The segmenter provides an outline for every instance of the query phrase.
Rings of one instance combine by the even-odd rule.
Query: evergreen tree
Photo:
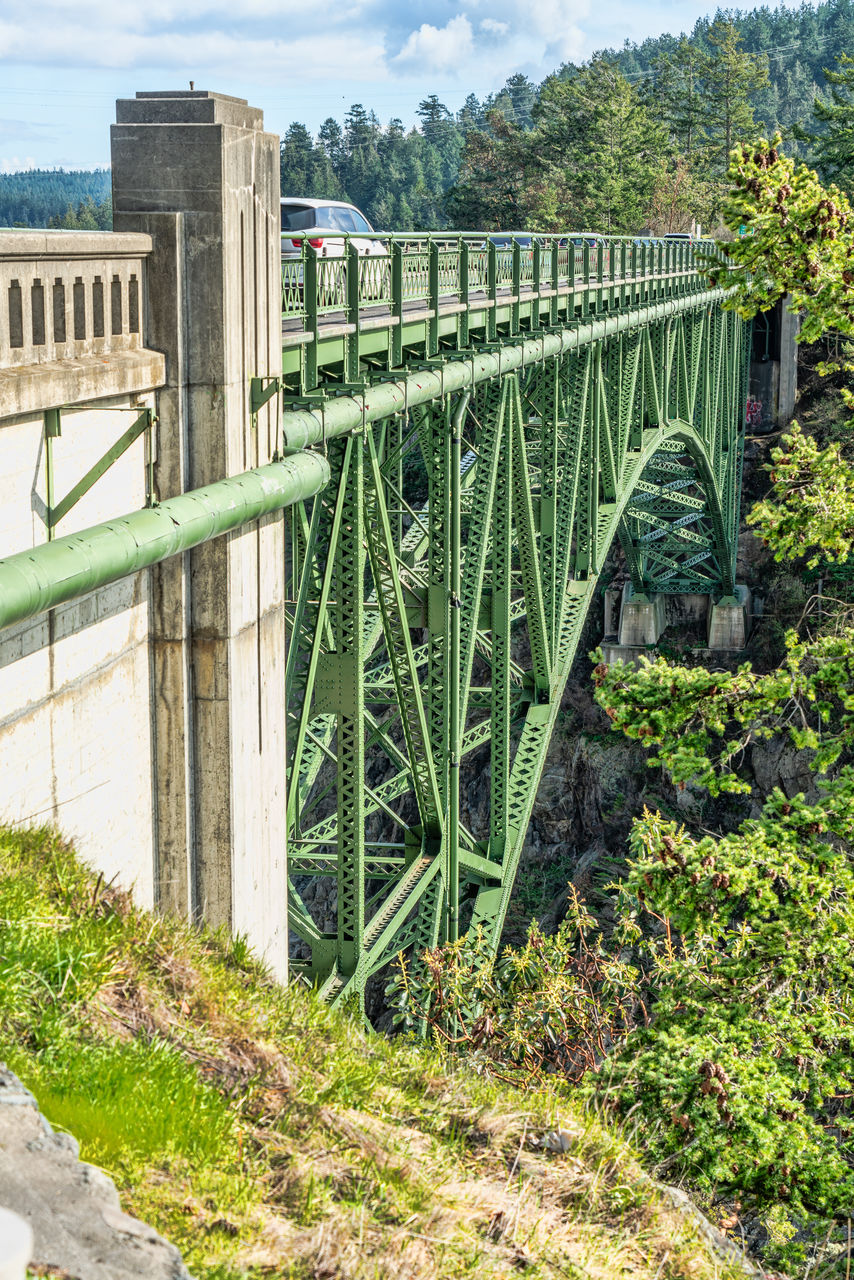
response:
[[[755,127],[752,96],[768,84],[768,70],[766,58],[739,50],[740,36],[732,21],[717,19],[708,31],[708,40],[711,50],[704,64],[702,77],[703,93],[707,115],[709,141],[707,153],[708,162],[724,175],[728,166],[730,153],[735,143],[751,134]]]
[[[635,89],[609,60],[597,57],[570,79],[553,78],[544,85],[535,114],[536,129],[530,136],[531,156],[540,156],[550,168],[551,185],[557,188],[557,200],[547,187],[541,190],[538,202],[541,224],[556,219],[555,230],[567,226],[598,229],[609,233],[638,231],[644,224],[647,207],[656,184],[661,158],[666,149],[663,130],[654,120]]]
[[[695,159],[698,150],[707,139],[702,125],[706,117],[706,106],[702,92],[702,86],[705,58],[697,44],[682,37],[674,51],[659,56],[654,63],[654,78],[647,92],[650,109],[667,127],[679,152],[689,164]]]
[[[837,181],[849,194],[854,188],[854,60],[843,52],[837,57],[837,70],[824,70],[825,78],[830,87],[830,101],[816,97],[813,104],[813,113],[818,129],[810,134],[804,131],[799,134],[811,143],[814,161],[824,177]]]

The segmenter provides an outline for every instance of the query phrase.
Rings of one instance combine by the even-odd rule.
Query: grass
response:
[[[557,1087],[523,1093],[481,1077],[420,1044],[367,1037],[354,1023],[322,1007],[308,991],[274,985],[244,946],[141,911],[87,872],[68,845],[50,830],[0,831],[0,1053],[36,1096],[50,1121],[79,1139],[82,1158],[101,1166],[117,1181],[125,1210],[150,1222],[178,1246],[197,1280],[273,1277],[297,1280],[444,1280],[537,1277],[576,1280],[724,1280],[728,1270],[710,1257],[692,1228],[661,1201],[627,1144]],[[558,1122],[572,1139],[565,1154],[543,1152],[540,1140]]]

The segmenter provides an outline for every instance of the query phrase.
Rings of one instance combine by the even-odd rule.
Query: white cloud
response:
[[[480,22],[479,27],[480,31],[490,35],[503,36],[507,34],[510,30],[510,25],[508,22],[498,21],[491,18],[487,18]]]
[[[473,29],[471,23],[465,14],[458,14],[440,29],[426,22],[416,30],[411,32],[400,51],[392,60],[392,64],[402,69],[424,72],[448,72],[459,69],[464,61],[472,56],[474,48]]]

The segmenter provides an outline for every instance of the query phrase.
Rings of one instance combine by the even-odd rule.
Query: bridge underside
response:
[[[619,539],[635,591],[707,592],[716,597],[733,593],[749,332],[734,313],[687,302],[680,313],[518,369],[372,423],[328,444],[333,481],[321,495],[292,509],[289,566],[289,865],[295,962],[334,1001],[364,996],[367,982],[404,949],[429,947],[478,923],[497,946],[556,715],[601,569],[614,539]]]

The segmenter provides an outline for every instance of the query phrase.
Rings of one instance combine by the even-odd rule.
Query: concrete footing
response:
[[[635,594],[630,583],[626,583],[623,591],[618,628],[618,646],[651,646],[657,643],[666,625],[665,600],[661,594]]]
[[[612,589],[605,593],[605,635],[601,644],[604,661],[609,665],[618,662],[632,663],[657,645],[668,624],[684,626],[687,622],[699,630],[705,618],[708,651],[734,653],[744,648],[749,631],[751,616],[751,595],[746,585],[736,585],[734,593],[715,602],[712,597],[693,594],[688,596],[634,593],[630,583],[625,583],[621,593]]]
[[[745,585],[736,585],[734,595],[724,597],[716,603],[710,601],[708,617],[708,648],[716,650],[739,650],[744,647],[748,633],[750,610],[750,591]]]

